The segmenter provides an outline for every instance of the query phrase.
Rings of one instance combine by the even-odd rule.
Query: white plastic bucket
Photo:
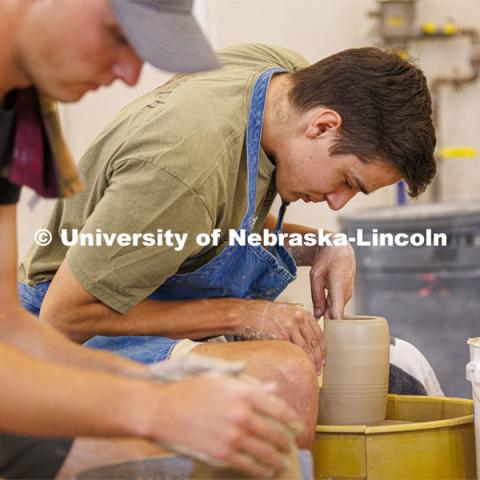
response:
[[[468,343],[470,350],[470,363],[467,364],[466,369],[466,377],[472,384],[472,394],[474,405],[475,432],[476,446],[477,480],[478,478],[480,480],[480,337],[470,338],[467,343]]]

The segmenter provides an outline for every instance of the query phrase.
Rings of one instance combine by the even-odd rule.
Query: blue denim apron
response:
[[[194,272],[172,276],[148,298],[155,300],[187,300],[191,299],[232,297],[247,299],[263,299],[274,300],[296,277],[296,264],[283,246],[273,246],[267,250],[262,246],[234,245],[226,245],[220,254]],[[247,235],[251,233],[255,222],[256,185],[261,138],[266,95],[270,79],[274,74],[284,70],[272,68],[261,75],[257,80],[253,90],[247,128],[247,153],[248,185],[247,210],[238,231],[244,230]],[[85,346],[109,350],[144,363],[149,363],[166,359],[178,340],[155,336],[139,336],[109,337],[97,336],[86,342]],[[276,234],[280,231],[287,204],[282,203],[275,229]]]

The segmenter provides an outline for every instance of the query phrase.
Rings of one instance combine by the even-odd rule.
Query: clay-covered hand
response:
[[[315,317],[319,318],[323,315],[329,319],[339,319],[343,318],[345,305],[352,296],[356,268],[355,255],[352,247],[349,242],[347,245],[317,247],[310,273],[311,291]]]
[[[168,418],[167,426],[163,422],[158,435],[153,435],[160,444],[178,453],[185,454],[214,465],[236,469],[259,478],[269,478],[285,469],[288,456],[292,441],[301,430],[301,424],[295,412],[284,402],[272,394],[273,385],[256,385],[228,376],[213,374],[206,374],[162,386],[164,397],[162,401],[164,417]]]
[[[151,364],[142,371],[138,376],[147,380],[154,381],[160,383],[167,383],[180,380],[190,376],[198,375],[208,373],[216,373],[235,376],[240,375],[243,371],[245,367],[245,363],[239,361],[233,362],[191,353],[189,355]]]
[[[257,339],[271,339],[288,341],[295,344],[304,350],[310,357],[317,371],[320,372],[324,362],[325,352],[325,341],[323,331],[315,317],[300,304],[294,304],[261,300],[245,300],[243,303],[244,309],[241,313],[243,318],[243,324],[238,333],[241,338],[250,340]]]

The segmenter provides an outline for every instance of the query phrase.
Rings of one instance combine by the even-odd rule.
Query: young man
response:
[[[323,334],[316,321],[302,306],[271,302],[294,278],[296,266],[311,266],[312,295],[316,314],[340,318],[351,293],[355,264],[350,246],[270,247],[229,244],[229,232],[260,232],[265,226],[276,231],[311,233],[309,228],[291,224],[281,225],[286,204],[297,200],[326,202],[337,211],[360,191],[366,194],[405,178],[414,197],[432,180],[435,169],[433,154],[435,140],[431,117],[430,98],[425,78],[417,68],[392,54],[373,48],[347,50],[310,66],[298,54],[284,49],[259,45],[242,45],[222,51],[223,70],[177,77],[126,107],[90,147],[80,164],[90,189],[70,203],[59,202],[46,226],[54,235],[51,245],[32,248],[20,268],[20,290],[24,306],[77,341],[93,347],[113,350],[141,361],[150,362],[194,351],[203,354],[246,361],[250,372],[261,379],[278,372],[279,392],[300,412],[308,428],[303,438],[305,446],[311,442],[316,413],[312,366],[319,370],[323,360]],[[83,234],[128,234],[138,242],[69,247],[74,229]],[[138,236],[168,232],[185,235],[183,244],[146,246]],[[192,341],[222,335],[251,339],[287,340],[292,345],[276,342],[197,343]],[[220,231],[219,244],[199,245],[196,235]],[[277,192],[284,202],[277,222],[267,215]],[[298,353],[298,346],[310,357],[311,367]],[[62,242],[58,232],[67,229],[67,239]]]
[[[76,101],[86,92],[119,79],[130,85],[137,82],[144,59],[161,68],[179,71],[191,71],[216,67],[218,62],[191,15],[191,0],[97,0],[93,2],[74,0],[1,0],[0,5],[0,155],[2,171],[0,186],[0,241],[3,253],[0,262],[0,381],[3,387],[0,403],[0,431],[10,433],[0,435],[0,476],[8,478],[51,478],[56,475],[71,447],[71,440],[43,440],[38,436],[63,437],[69,436],[138,437],[197,451],[258,476],[282,469],[282,457],[275,447],[284,448],[288,437],[271,424],[270,416],[282,422],[296,417],[287,406],[260,387],[254,387],[227,376],[194,378],[164,386],[142,380],[146,375],[145,367],[120,357],[80,347],[30,315],[19,304],[16,292],[16,205],[21,185],[26,183],[47,196],[73,194],[82,187],[62,140],[49,97],[64,101]],[[78,469],[119,458],[159,453],[153,443],[138,441],[106,441],[99,443],[78,440],[70,458]],[[31,438],[17,435],[36,435]]]

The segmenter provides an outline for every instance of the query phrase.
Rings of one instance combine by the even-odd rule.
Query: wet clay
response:
[[[385,319],[381,317],[353,316],[340,320],[325,320],[326,360],[323,377],[323,385],[320,391],[318,423],[322,425],[353,425],[358,424],[369,425],[380,424],[385,420],[387,401],[389,366],[389,332],[388,325]]]

